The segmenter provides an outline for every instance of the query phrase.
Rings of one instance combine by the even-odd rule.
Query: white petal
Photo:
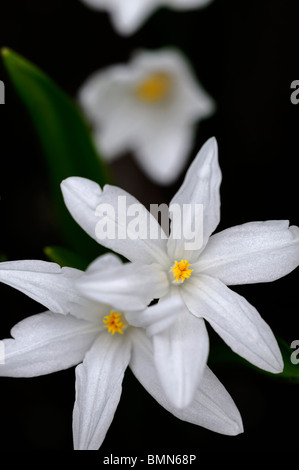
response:
[[[131,0],[125,3],[122,1],[118,2],[118,6],[112,11],[112,20],[115,28],[120,34],[125,35],[130,35],[134,33],[143,23],[152,10],[154,9],[159,2],[159,0],[144,0],[141,3],[140,0]]]
[[[118,33],[124,35],[129,35],[134,33],[142,24],[150,13],[160,2],[160,0],[143,0],[142,2],[139,0],[132,0],[124,2],[123,0],[81,0],[92,8],[108,10],[111,14],[113,24]]]
[[[162,299],[156,304],[147,308],[143,311],[130,312],[126,312],[125,316],[130,325],[146,329],[147,336],[152,336],[162,331],[171,326],[172,324],[185,307],[182,299],[180,295],[173,295],[171,296],[167,296]]]
[[[198,277],[194,276],[186,281],[182,294],[187,306],[192,313],[198,317],[204,317],[211,325],[214,329],[231,348],[235,352],[256,366],[273,373],[280,373],[283,369],[283,363],[280,351],[276,340],[270,328],[261,317],[255,308],[246,301],[246,299],[234,292],[223,284],[221,281],[203,275]]]
[[[92,73],[86,80],[81,87],[78,94],[78,100],[85,113],[97,131],[107,120],[111,123],[118,105],[120,106],[120,112],[122,119],[125,111],[130,102],[129,98],[128,89],[131,84],[132,78],[126,66],[122,64],[116,64],[106,68]]]
[[[43,305],[50,310],[59,313],[66,314],[86,304],[74,287],[73,281],[81,276],[82,272],[73,268],[61,267],[54,263],[35,260],[26,260],[22,261],[13,261],[0,263],[0,281],[22,292]]]
[[[144,137],[142,144],[138,148],[136,155],[137,160],[148,176],[155,182],[162,185],[167,185],[173,183],[177,178],[185,165],[193,142],[194,134],[194,126],[190,125],[177,127],[175,123],[170,128],[162,122],[158,130],[151,128],[149,132]]]
[[[131,149],[131,143],[140,132],[136,129],[140,124],[138,109],[135,105],[134,84],[136,80],[135,71],[122,64],[117,64],[94,73],[87,79],[81,87],[78,98],[80,104],[85,114],[93,127],[94,138],[96,145],[103,157],[109,161]]]
[[[73,426],[74,446],[75,450],[97,450],[101,445],[103,441],[111,423],[121,395],[123,376],[130,359],[131,343],[124,337],[113,336],[105,332],[101,334],[85,357],[84,362],[76,368],[76,398],[73,415]]]
[[[216,432],[228,435],[236,435],[243,432],[242,420],[237,408],[229,394],[208,367],[206,367],[192,402],[188,407],[182,409],[178,409],[171,404],[167,398],[162,388],[155,369],[151,342],[145,336],[142,330],[135,329],[132,333],[132,338],[134,346],[130,366],[134,374],[147,391],[156,399],[158,403],[175,416],[181,420],[195,424]]]
[[[252,222],[227,229],[212,236],[209,241],[196,266],[197,270],[203,273],[217,278],[228,285],[268,282],[273,281],[289,273],[299,265],[299,228],[295,226],[289,227],[289,221],[269,221],[265,222]]]
[[[90,275],[90,274],[102,272],[106,271],[108,269],[117,268],[121,267],[123,263],[119,257],[111,253],[107,253],[107,254],[102,255],[94,260],[92,263],[90,263],[86,270],[86,274]]]
[[[183,408],[187,406],[192,402],[196,390],[200,382],[206,363],[208,355],[209,343],[208,334],[203,320],[195,317],[189,313],[185,307],[170,327],[152,337],[155,363],[159,378],[169,400],[176,408]]]
[[[182,214],[183,205],[188,205],[189,208],[194,208],[196,204],[203,204],[203,219],[201,224],[203,235],[203,242],[199,249],[195,250],[186,250],[186,236],[181,232],[182,228],[188,229],[183,219],[183,224],[179,221],[184,218],[172,217],[171,230],[171,235],[168,241],[168,252],[170,259],[176,260],[187,259],[190,261],[196,260],[207,242],[209,237],[218,225],[220,218],[220,191],[221,173],[218,162],[218,152],[216,140],[213,138],[208,140],[202,148],[189,168],[184,181],[181,187],[170,203],[170,211],[172,205],[178,205],[181,209]],[[191,215],[192,225],[189,224],[192,231],[192,227],[196,227],[195,220],[199,213],[192,211]]]
[[[89,275],[88,273],[77,281],[76,285],[79,291],[85,296],[93,300],[110,305],[115,308],[123,311],[130,310],[138,310],[145,309],[150,302],[154,299],[165,295],[168,289],[168,282],[166,274],[156,265],[141,265],[138,263],[127,263],[119,267],[112,267],[105,270],[100,270]]]
[[[127,1],[121,0],[82,0],[82,2],[95,9],[104,10],[110,12],[114,26],[118,33],[124,35],[129,35],[135,33],[138,28],[142,25],[151,12],[160,6],[166,6],[180,10],[191,9],[208,5],[213,0],[141,0],[131,0]]]
[[[95,182],[79,177],[72,177],[63,181],[61,186],[66,206],[75,220],[89,235],[105,247],[123,255],[131,261],[140,261],[147,265],[154,262],[167,263],[166,248],[166,237],[157,221],[137,200],[126,192],[117,187],[106,185],[103,191]],[[133,210],[139,210],[131,216],[128,210]],[[134,230],[134,221],[138,222],[138,227]],[[155,240],[153,234],[158,236]],[[103,215],[99,215],[101,210]]]
[[[50,312],[47,312],[29,317],[16,325],[11,329],[11,334],[14,339],[4,339],[5,359],[5,364],[0,364],[0,376],[21,377],[30,377],[43,375],[71,367],[81,362],[85,354],[98,334],[100,329],[91,324],[68,315],[66,316]]]

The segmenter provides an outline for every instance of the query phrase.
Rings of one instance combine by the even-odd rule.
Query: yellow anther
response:
[[[121,334],[125,333],[122,331],[127,325],[121,320],[124,320],[122,314],[120,313],[115,312],[111,310],[109,315],[104,317],[103,322],[108,330],[113,336],[116,332]]]
[[[139,84],[136,89],[136,94],[139,99],[147,103],[157,103],[162,101],[169,93],[171,88],[172,82],[171,78],[168,74],[160,72],[162,73],[155,73],[150,76]]]
[[[180,262],[176,261],[175,260],[175,264],[176,265],[171,268],[173,270],[173,274],[177,283],[182,283],[191,276],[191,274],[193,270],[188,267],[192,265],[186,260],[181,260]]]

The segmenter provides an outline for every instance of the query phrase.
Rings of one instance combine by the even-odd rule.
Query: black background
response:
[[[207,9],[181,12],[163,9],[155,13],[135,35],[124,39],[113,30],[107,14],[93,11],[77,0],[25,1],[1,2],[0,29],[0,46],[6,46],[23,55],[43,69],[70,95],[75,97],[79,87],[90,73],[108,65],[129,60],[131,52],[137,48],[158,48],[168,45],[176,45],[187,55],[200,81],[217,102],[217,113],[199,126],[190,162],[207,138],[215,134],[219,145],[223,182],[221,187],[222,205],[222,219],[219,229],[254,220],[289,219],[292,224],[299,225],[298,198],[298,140],[299,106],[290,104],[291,82],[299,78],[298,43],[298,23],[299,5],[297,0],[215,0]],[[115,452],[125,455],[172,452],[178,454],[185,452],[198,454],[208,449],[295,449],[297,445],[296,429],[299,416],[298,405],[299,385],[279,382],[242,367],[218,366],[213,369],[233,397],[243,417],[245,433],[236,437],[226,437],[180,421],[170,415],[149,396],[128,371],[125,378],[123,394],[113,422],[100,451],[103,456]],[[26,111],[17,97],[1,64],[0,75],[6,86],[6,104],[0,106],[1,168],[0,174],[1,254],[7,259],[46,259],[43,253],[44,246],[62,243],[53,212],[46,166],[34,131]],[[30,379],[0,379],[1,450],[19,449],[30,450],[72,450],[71,417],[74,398],[74,369],[47,376]],[[235,289],[254,305],[276,333],[284,337],[289,344],[299,337],[298,298],[299,274],[295,271],[285,278],[270,284],[243,286]],[[145,203],[168,202],[182,181],[183,176],[171,187],[161,189],[148,181],[129,155],[112,165],[117,185],[128,190]],[[42,311],[42,307],[11,288],[0,285],[1,306],[0,337],[7,337],[12,326],[26,316]]]

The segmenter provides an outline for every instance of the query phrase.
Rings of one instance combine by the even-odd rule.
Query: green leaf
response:
[[[49,259],[54,262],[57,263],[61,266],[67,266],[79,269],[85,271],[89,263],[89,260],[80,255],[69,250],[65,248],[56,246],[50,246],[44,248],[44,252]]]
[[[9,49],[5,48],[2,52],[3,61],[14,87],[29,113],[38,136],[48,164],[50,179],[55,207],[59,218],[61,230],[68,246],[90,259],[99,254],[99,246],[82,231],[73,220],[65,207],[60,189],[60,184],[62,180],[70,176],[79,176],[88,178],[97,182],[102,186],[108,182],[108,171],[94,147],[88,127],[81,113],[76,105],[45,73],[22,57]]]
[[[232,351],[228,346],[223,343],[211,348],[211,352],[209,358],[209,364],[214,365],[223,365],[236,364],[254,369],[257,372],[276,379],[290,382],[299,383],[299,364],[293,364],[291,358],[292,354],[295,350],[291,349],[287,342],[283,339],[279,337],[276,337],[282,356],[284,364],[284,369],[282,373],[278,374],[273,374],[256,367]],[[299,359],[299,347],[298,349],[298,361]]]

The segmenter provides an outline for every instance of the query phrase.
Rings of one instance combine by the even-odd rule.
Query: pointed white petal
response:
[[[198,277],[194,276],[186,281],[182,294],[188,308],[196,317],[204,317],[211,325],[214,329],[231,348],[235,352],[256,366],[273,373],[280,373],[283,369],[283,363],[280,351],[276,340],[270,328],[261,317],[255,308],[247,302],[245,298],[239,295],[224,285],[221,281],[203,275]]]
[[[210,239],[206,248],[199,258],[196,269],[203,273],[219,279],[227,285],[255,283],[273,281],[289,273],[299,265],[299,228],[295,226],[289,227],[289,221],[268,221],[266,222],[254,222],[232,227],[214,235]]]
[[[11,329],[11,334],[14,339],[4,339],[5,363],[0,365],[0,376],[19,377],[30,377],[43,375],[65,369],[73,366],[82,361],[85,354],[99,333],[101,326],[97,328],[92,324],[77,319],[69,315],[65,316],[50,312],[40,314],[29,317],[16,325]]]
[[[208,140],[202,148],[189,168],[184,181],[181,187],[170,203],[170,212],[172,206],[177,206],[181,208],[181,217],[176,217],[174,212],[172,217],[171,230],[171,234],[168,243],[168,250],[169,258],[173,260],[188,259],[188,261],[196,260],[207,242],[209,237],[218,225],[220,218],[220,191],[221,173],[218,162],[218,150],[216,140],[213,138]],[[182,231],[184,229],[188,231],[187,223],[182,223],[183,205],[190,208],[194,208],[197,203],[203,205],[203,219],[200,223],[199,229],[202,228],[202,244],[198,250],[186,250],[186,244],[187,240]],[[191,216],[190,233],[196,227],[199,213],[191,209]]]
[[[108,11],[111,15],[113,24],[118,33],[125,36],[134,34],[142,25],[148,16],[160,6],[167,6],[179,10],[191,9],[208,5],[213,0],[132,0],[126,1],[122,0],[80,0],[90,7],[96,9]]]
[[[101,445],[103,441],[111,423],[121,395],[123,376],[130,359],[131,344],[126,338],[104,332],[98,338],[86,356],[83,363],[76,368],[76,398],[73,415],[73,426],[74,446],[75,450],[97,450]]]
[[[202,376],[199,387],[197,389],[193,400],[188,407],[182,409],[178,409],[169,402],[161,385],[154,364],[152,347],[151,343],[142,330],[132,330],[133,350],[130,366],[136,377],[149,393],[156,399],[158,403],[175,416],[184,421],[192,423],[213,431],[227,435],[236,435],[243,432],[242,420],[239,412],[231,397],[222,385],[208,367],[206,367]]]
[[[171,326],[156,335],[152,337],[153,342],[154,358],[159,378],[169,400],[176,408],[183,408],[187,406],[192,402],[196,390],[200,382],[204,368],[205,368],[208,355],[209,343],[208,334],[203,320],[195,317],[189,313],[185,306]]]
[[[92,8],[106,10],[110,12],[112,21],[115,28],[118,33],[125,36],[133,34],[142,24],[150,13],[160,2],[160,0],[138,0],[132,0],[124,2],[123,0],[81,0]]]
[[[101,203],[102,191],[98,184],[90,180],[79,177],[69,177],[61,183],[61,188],[65,203],[69,211],[74,219],[92,238],[96,239],[96,226],[98,219],[95,214],[96,207]]]
[[[77,318],[93,322],[97,322],[107,311],[107,306],[103,306],[98,303],[97,304],[83,297],[75,287],[74,282],[82,276],[84,272],[73,268],[65,267],[61,268],[58,264],[36,260],[22,260],[20,261],[4,262],[0,264],[0,281],[22,292],[43,305],[53,312],[64,314],[70,313]]]
[[[169,327],[170,327],[177,317],[185,308],[183,301],[180,295],[174,295],[170,296],[167,296],[162,299],[156,304],[142,311],[126,312],[125,316],[130,325],[146,329],[146,332],[149,337],[159,333]]]
[[[43,305],[50,310],[59,313],[66,314],[72,311],[73,309],[84,305],[84,301],[74,287],[73,281],[81,276],[82,272],[73,268],[61,267],[54,263],[35,260],[23,260],[21,261],[13,261],[0,263],[0,281],[22,292]]]
[[[137,30],[143,23],[152,10],[156,7],[160,0],[143,0],[141,3],[140,0],[131,0],[125,3],[122,1],[118,2],[118,6],[113,9],[111,13],[112,15],[112,20],[115,28],[120,34],[125,35],[130,35],[136,32]]]
[[[168,122],[166,126],[164,122],[160,125],[152,126],[145,135],[142,143],[136,152],[136,157],[140,165],[151,179],[155,182],[162,185],[168,185],[174,182],[177,178],[185,165],[193,142],[194,132],[194,126],[190,124],[187,126],[180,124],[178,127],[176,123]]]
[[[145,309],[150,302],[154,299],[165,295],[168,289],[168,282],[166,274],[156,265],[141,265],[138,263],[127,263],[119,267],[112,266],[103,271],[99,271],[84,275],[77,281],[76,285],[79,291],[85,296],[93,300],[110,305],[115,308],[123,311],[130,310],[138,310]]]
[[[63,181],[61,186],[66,206],[75,220],[88,234],[102,245],[124,256],[131,261],[140,261],[145,264],[167,262],[166,249],[166,237],[157,221],[136,199],[125,191],[113,186],[105,185],[103,192],[97,183],[78,177],[72,177]]]

